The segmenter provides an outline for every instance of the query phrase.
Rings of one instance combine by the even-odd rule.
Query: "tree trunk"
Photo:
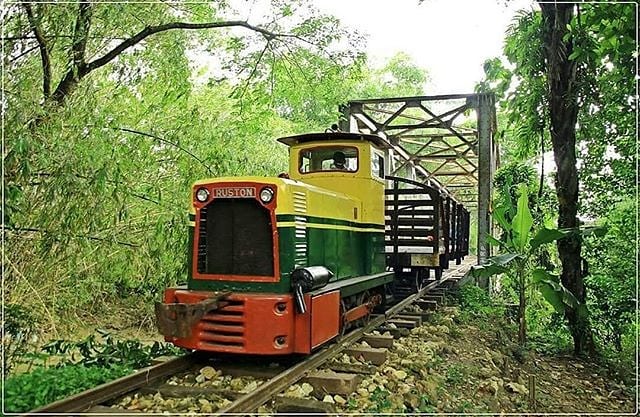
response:
[[[556,177],[556,191],[559,205],[558,220],[558,228],[575,228],[579,226],[577,217],[578,199],[578,176],[576,164],[576,126],[578,110],[576,86],[576,62],[568,59],[572,51],[572,38],[564,39],[567,32],[567,26],[573,15],[575,4],[557,3],[540,3],[543,18],[544,48],[548,83],[549,107],[551,121],[550,130],[557,172]],[[568,307],[565,314],[574,340],[574,353],[579,354],[593,351],[593,343],[586,310],[584,306],[586,296],[581,268],[581,238],[576,234],[558,241],[558,249],[562,267],[561,279],[564,286],[571,291],[583,307],[575,308]]]

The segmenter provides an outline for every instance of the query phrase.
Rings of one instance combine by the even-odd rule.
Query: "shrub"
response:
[[[54,368],[39,367],[28,373],[16,375],[5,379],[5,412],[25,412],[45,405],[58,400],[94,387],[106,382],[128,374],[133,370],[129,367],[121,365],[111,365],[107,367],[87,366],[78,364]]]
[[[625,333],[629,332],[635,315],[635,274],[637,259],[636,219],[635,214],[636,203],[632,198],[617,205],[602,222],[607,229],[606,236],[589,238],[585,243],[585,257],[589,271],[585,279],[594,333],[603,348],[621,352],[623,348],[622,340]]]
[[[151,345],[145,345],[137,340],[117,340],[108,332],[98,330],[99,337],[93,334],[78,342],[73,342],[62,340],[55,340],[44,346],[43,350],[50,355],[64,355],[62,364],[80,364],[88,366],[94,366],[107,367],[113,365],[119,365],[134,368],[141,368],[151,364],[152,359],[161,356],[179,354],[182,350],[166,343],[155,342]],[[76,360],[78,353],[80,357]]]
[[[7,304],[5,307],[3,324],[4,332],[2,340],[5,364],[3,369],[5,377],[9,373],[20,360],[25,357],[29,349],[29,344],[31,340],[35,335],[38,322],[30,311],[20,305],[14,304]]]
[[[460,307],[460,321],[463,323],[472,323],[482,328],[486,326],[488,321],[503,320],[505,316],[505,306],[501,301],[497,302],[492,297],[487,290],[472,284],[468,284],[461,287],[458,295],[458,299]]]
[[[40,360],[40,365],[31,371],[7,378],[5,384],[5,410],[11,412],[25,412],[42,406],[128,374],[134,369],[150,365],[151,361],[158,356],[179,354],[182,350],[165,343],[155,342],[151,345],[145,345],[137,340],[116,340],[107,332],[99,331],[97,335],[93,334],[78,342],[56,340],[44,346],[42,353],[26,355]],[[44,366],[54,356],[58,365],[54,367]]]

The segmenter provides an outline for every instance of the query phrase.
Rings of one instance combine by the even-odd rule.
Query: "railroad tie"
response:
[[[408,328],[388,327],[384,325],[380,326],[377,330],[382,333],[389,332],[395,340],[396,339],[397,339],[408,336],[410,334],[410,330]]]
[[[377,366],[364,364],[338,363],[334,362],[327,365],[327,368],[333,371],[341,373],[350,373],[366,375],[372,375],[376,373],[378,369]]]
[[[330,403],[311,399],[297,398],[282,396],[277,396],[274,402],[275,410],[278,415],[291,416],[324,416],[335,415],[336,411],[335,406]]]
[[[394,339],[393,336],[387,335],[381,335],[365,334],[361,340],[365,342],[370,346],[374,348],[392,348]]]
[[[340,373],[329,370],[321,370],[309,373],[304,380],[314,387],[314,395],[337,394],[344,395],[348,395],[356,390],[362,379],[359,375],[347,373]]]
[[[421,315],[417,315],[406,313],[408,312],[403,312],[403,313],[396,316],[399,320],[402,320],[414,322],[414,328],[422,325],[422,317]]]
[[[86,413],[108,415],[111,417],[124,417],[129,416],[132,414],[142,414],[142,412],[137,410],[127,410],[119,409],[101,405],[96,405],[87,410]]]
[[[431,320],[434,314],[430,311],[421,311],[419,312],[405,312],[401,315],[408,317],[415,317],[420,319],[421,321],[420,325]]]
[[[417,322],[415,320],[411,319],[401,318],[397,318],[399,319],[391,319],[387,321],[388,324],[392,324],[399,328],[413,329],[414,328],[418,326]]]
[[[422,298],[426,300],[430,300],[434,301],[439,304],[443,304],[444,302],[444,296],[440,295],[435,295],[427,294],[422,296]]]
[[[348,348],[343,351],[348,355],[357,358],[361,358],[366,361],[370,362],[375,365],[380,365],[386,362],[388,351],[386,348],[376,348],[356,347]]]
[[[422,309],[424,310],[428,310],[432,311],[437,309],[437,301],[428,299],[421,298],[421,299],[416,300],[416,304]]]

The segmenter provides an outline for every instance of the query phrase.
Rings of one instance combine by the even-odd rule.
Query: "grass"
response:
[[[9,375],[5,381],[5,410],[9,412],[26,412],[131,373],[135,369],[148,366],[154,357],[178,354],[182,351],[167,344],[156,342],[151,345],[146,345],[137,340],[117,340],[106,332],[99,332],[97,335],[93,334],[80,341],[55,340],[44,347],[42,352],[31,353],[23,356],[23,361],[29,360],[30,370],[21,374]],[[54,362],[56,366],[46,366]]]
[[[79,364],[51,368],[37,367],[31,372],[10,377],[5,380],[5,412],[26,412],[79,392],[89,389],[106,382],[128,374],[132,372],[132,368],[121,365],[111,365],[106,367],[94,366],[87,366]]]
[[[447,368],[445,379],[446,383],[453,386],[461,384],[465,379],[466,371],[463,365],[454,364]]]

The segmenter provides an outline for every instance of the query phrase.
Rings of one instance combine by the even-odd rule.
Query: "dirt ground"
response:
[[[635,387],[626,387],[622,381],[609,380],[604,369],[597,364],[566,356],[543,356],[532,353],[523,354],[506,336],[502,331],[485,323],[479,326],[457,324],[453,322],[444,340],[458,351],[444,353],[442,362],[436,369],[449,376],[452,369],[461,368],[465,378],[459,383],[451,378],[447,381],[448,392],[453,395],[442,395],[442,408],[463,408],[465,401],[470,401],[478,411],[505,412],[533,412],[594,413],[607,412],[632,413],[635,409]],[[449,309],[455,315],[456,309]]]
[[[624,385],[622,381],[611,380],[604,369],[597,364],[566,356],[542,356],[520,350],[509,333],[497,323],[489,322],[460,323],[458,307],[445,307],[427,323],[411,331],[409,336],[396,341],[387,362],[378,373],[364,379],[356,392],[336,402],[340,411],[378,413],[389,412],[482,413],[634,413],[636,409],[635,399],[636,387]]]

